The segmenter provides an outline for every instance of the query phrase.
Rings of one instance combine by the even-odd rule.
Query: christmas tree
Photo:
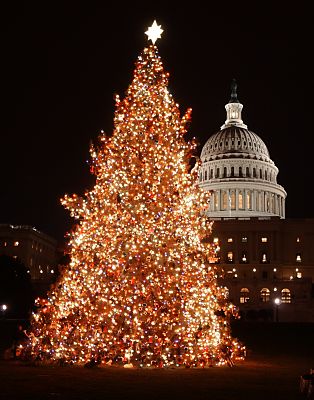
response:
[[[132,81],[122,101],[117,95],[113,134],[109,137],[104,134],[100,135],[98,146],[91,146],[91,170],[96,179],[95,186],[82,198],[76,195],[63,197],[62,202],[78,221],[70,235],[69,244],[70,263],[46,298],[38,301],[38,311],[33,315],[28,350],[34,358],[81,365],[90,363],[117,364],[128,366],[156,367],[221,365],[232,362],[239,356],[240,344],[231,337],[229,321],[235,310],[226,300],[226,289],[217,286],[215,266],[211,263],[215,249],[202,241],[211,226],[205,216],[209,195],[201,191],[197,184],[197,165],[191,170],[189,162],[196,147],[195,140],[188,142],[184,139],[190,117],[191,109],[181,118],[178,106],[167,89],[168,75],[164,70],[155,41],[162,31],[155,21],[146,33],[153,41],[138,58]]]

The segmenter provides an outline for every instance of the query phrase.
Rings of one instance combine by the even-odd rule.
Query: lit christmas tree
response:
[[[91,170],[96,176],[95,186],[82,198],[75,195],[65,196],[62,202],[78,221],[69,239],[71,261],[45,299],[38,302],[38,312],[33,315],[28,352],[35,358],[81,365],[95,363],[150,367],[225,365],[239,357],[241,345],[231,337],[229,321],[236,309],[226,301],[226,289],[217,286],[214,263],[210,263],[215,255],[214,248],[202,242],[211,225],[203,214],[208,205],[208,195],[197,186],[197,166],[190,172],[189,162],[196,146],[194,141],[186,142],[184,138],[191,113],[190,109],[181,119],[178,106],[167,89],[168,79],[154,43],[162,31],[155,21],[146,33],[153,42],[138,58],[133,80],[123,101],[117,95],[113,133],[111,137],[101,134],[98,147],[91,146]]]

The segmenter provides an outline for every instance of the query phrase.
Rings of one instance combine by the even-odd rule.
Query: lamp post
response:
[[[1,310],[2,318],[4,318],[6,310],[7,310],[7,305],[6,304],[2,304],[1,306]]]
[[[277,324],[279,321],[279,306],[281,303],[281,302],[280,298],[276,298],[274,299],[275,307],[275,320]]]

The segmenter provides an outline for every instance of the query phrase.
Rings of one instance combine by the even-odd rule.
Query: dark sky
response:
[[[131,81],[136,58],[148,42],[144,33],[155,18],[165,31],[157,43],[165,68],[170,74],[169,88],[183,114],[188,106],[193,108],[189,137],[196,136],[200,143],[199,152],[206,141],[225,121],[225,105],[229,100],[231,79],[236,78],[238,85],[238,98],[244,106],[242,116],[249,129],[259,135],[267,145],[272,159],[279,169],[278,182],[287,190],[286,217],[314,217],[312,201],[309,197],[313,180],[313,78],[311,12],[301,0],[291,8],[286,1],[276,8],[270,3],[252,1],[245,6],[240,2],[191,2],[190,6],[168,1],[166,6],[159,2],[127,7],[120,2],[33,2],[17,3],[2,11],[1,80],[2,112],[1,123],[1,170],[0,223],[23,224],[31,225],[60,240],[74,223],[58,201],[66,193],[82,194],[94,184],[88,166],[90,140],[95,141],[101,129],[108,133],[112,132],[114,107],[113,94],[123,95]]]

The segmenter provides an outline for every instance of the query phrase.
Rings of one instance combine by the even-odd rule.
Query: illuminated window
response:
[[[214,239],[213,237],[213,241],[216,245],[219,241],[219,240],[216,236]]]
[[[296,242],[300,243],[298,242],[300,242],[300,238],[298,236],[296,239]]]
[[[14,244],[15,247],[19,246],[19,242],[17,241],[15,241]]]
[[[296,276],[298,277],[296,278],[300,278],[298,279],[302,278],[302,274],[299,270],[299,272],[297,272]]]
[[[243,304],[249,302],[250,298],[249,295],[249,289],[245,288],[242,288],[240,292],[240,303]]]
[[[301,262],[302,261],[301,258],[301,254],[299,253],[297,253],[296,258],[296,262]]]
[[[270,298],[270,290],[268,288],[264,288],[260,291],[261,301],[264,302],[269,302]]]
[[[235,192],[231,192],[231,209],[234,210],[236,209],[236,196]]]
[[[215,210],[218,210],[218,193],[216,192],[214,192],[214,206]]]
[[[227,239],[228,243],[232,243],[233,242],[233,238],[229,238]]]
[[[261,240],[261,242],[266,243],[268,240],[268,238],[266,237],[262,237]]]
[[[268,263],[267,255],[268,254],[264,253],[263,252],[261,262],[264,263]]]
[[[256,268],[253,268],[253,272],[255,273],[256,272]]]
[[[251,191],[248,191],[246,195],[247,205],[247,209],[250,209],[248,210],[252,209],[252,200],[251,202],[252,198]]]
[[[242,263],[247,263],[248,261],[247,262],[247,257],[245,252],[243,252],[242,255],[241,259]]]
[[[284,303],[291,303],[291,293],[289,289],[286,288],[281,291],[281,302]]]
[[[239,193],[238,203],[239,205],[239,209],[243,209],[244,208],[243,199],[243,194],[241,190]]]
[[[233,251],[232,253],[231,251],[227,253],[227,260],[230,264],[231,263],[234,261]]]
[[[227,199],[228,201],[227,196],[228,198],[227,193],[225,190],[222,195],[222,209],[225,210],[227,209]]]
[[[242,242],[247,242],[248,240],[248,238],[246,237],[242,237],[241,241],[242,239]]]

